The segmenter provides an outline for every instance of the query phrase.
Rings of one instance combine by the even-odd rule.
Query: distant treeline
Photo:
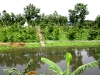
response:
[[[55,12],[53,14],[45,15],[44,13],[40,14],[40,9],[35,7],[34,5],[30,3],[30,4],[25,7],[24,8],[24,12],[23,14],[19,14],[15,15],[12,11],[12,13],[9,13],[5,10],[2,11],[0,15],[0,26],[23,26],[26,21],[28,22],[29,26],[41,25],[45,26],[52,25],[61,25],[59,26],[65,25],[69,25],[67,24],[74,26],[76,26],[80,28],[85,27],[83,26],[87,27],[100,28],[100,16],[98,15],[95,20],[96,21],[86,20],[85,19],[86,15],[90,14],[89,13],[88,8],[87,10],[87,5],[82,3],[77,3],[74,7],[74,9],[70,9],[68,10],[69,14],[69,16],[63,16],[58,14],[57,11],[53,11]]]

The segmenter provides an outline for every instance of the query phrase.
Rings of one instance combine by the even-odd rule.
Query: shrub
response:
[[[96,30],[90,30],[88,34],[89,34],[89,35],[88,39],[91,40],[97,39],[96,38],[96,37],[98,33]]]

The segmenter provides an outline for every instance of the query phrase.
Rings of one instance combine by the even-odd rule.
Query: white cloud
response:
[[[88,4],[88,6],[87,6],[89,11],[89,15],[85,18],[88,19],[93,20],[97,17],[96,16],[100,14],[99,0],[95,0],[97,1],[93,0],[89,1],[91,0],[1,0],[0,5],[0,12],[2,12],[2,10],[5,10],[10,13],[10,12],[14,12],[16,14],[23,13],[24,9],[23,8],[25,7],[30,3],[34,4],[35,6],[41,9],[41,13],[50,14],[51,14],[56,10],[58,13],[59,14],[68,16],[68,11],[69,9],[73,9],[75,4],[77,3],[81,3]]]

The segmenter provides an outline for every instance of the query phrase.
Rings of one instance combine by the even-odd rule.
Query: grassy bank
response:
[[[88,46],[91,47],[96,46],[100,46],[100,40],[98,41],[45,41],[46,47],[60,46],[73,47],[78,46],[82,46],[80,47],[84,46]],[[30,48],[41,47],[40,43],[28,43],[24,46],[20,47],[6,46],[0,46],[0,51],[6,50],[10,50],[24,48]]]
[[[58,46],[65,46],[69,47],[78,46],[100,46],[100,41],[54,41],[56,42],[51,41],[47,41],[46,44],[47,47]]]
[[[5,50],[9,51],[8,50],[20,49],[27,48],[31,48],[40,47],[41,46],[40,43],[28,43],[24,46],[15,46],[17,47],[9,46],[0,46],[0,51],[7,51]]]

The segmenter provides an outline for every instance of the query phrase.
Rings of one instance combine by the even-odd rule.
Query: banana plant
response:
[[[67,75],[69,75],[70,71],[69,70],[70,63],[72,59],[72,55],[70,53],[66,53],[66,61],[67,67],[66,71]]]
[[[63,75],[63,72],[59,66],[50,60],[46,58],[44,58],[42,56],[41,60],[49,65],[49,70],[51,70],[57,73],[57,75]]]
[[[99,62],[100,61],[96,61],[89,63],[85,64],[79,67],[73,72],[71,73],[69,69],[70,63],[72,59],[72,55],[70,53],[66,53],[66,63],[67,69],[66,67],[66,72],[63,72],[59,66],[57,64],[50,60],[46,58],[42,57],[41,60],[49,65],[49,68],[48,69],[53,71],[58,75],[79,75],[79,73],[80,73],[87,69],[94,68],[100,65]]]
[[[17,74],[18,75],[22,75],[18,70],[14,68],[9,68],[11,69],[3,69],[3,71],[6,71],[8,75],[13,75],[11,74],[12,72]]]
[[[31,65],[33,61],[33,59],[30,59],[30,60],[25,67],[24,72],[23,70],[23,74],[20,73],[19,70],[15,69],[17,68],[4,69],[3,68],[4,73],[6,71],[8,75],[13,75],[10,73],[16,73],[17,75],[25,75],[28,71],[28,69]]]

